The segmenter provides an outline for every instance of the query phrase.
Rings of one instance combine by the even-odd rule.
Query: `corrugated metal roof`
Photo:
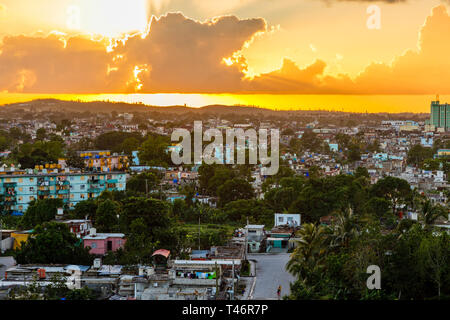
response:
[[[160,250],[156,250],[152,255],[152,257],[156,255],[161,255],[165,257],[166,258],[168,258],[170,254],[170,251],[165,249],[158,249]]]

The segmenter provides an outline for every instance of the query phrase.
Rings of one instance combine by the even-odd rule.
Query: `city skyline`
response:
[[[450,41],[446,41],[450,20],[446,4],[435,1],[389,3],[341,1],[329,3],[300,0],[281,0],[275,6],[267,1],[233,1],[222,5],[217,1],[154,1],[136,0],[126,4],[122,1],[42,1],[38,4],[26,0],[19,3],[8,0],[1,0],[0,5],[0,71],[0,104],[26,101],[36,98],[56,96],[63,99],[88,101],[99,100],[134,102],[157,105],[187,105],[198,107],[210,104],[253,105],[278,109],[317,109],[359,112],[429,112],[429,102],[437,93],[445,100],[450,81],[447,70],[450,66],[442,52],[448,51]]]

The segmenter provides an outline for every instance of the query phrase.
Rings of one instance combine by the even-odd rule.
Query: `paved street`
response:
[[[269,255],[264,254],[254,255],[248,255],[248,259],[257,261],[256,266],[256,283],[253,295],[253,300],[264,299],[277,299],[277,294],[276,294],[278,286],[281,285],[282,289],[281,296],[289,294],[290,288],[290,282],[294,281],[294,277],[285,270],[285,266],[289,259],[289,254],[284,253]]]

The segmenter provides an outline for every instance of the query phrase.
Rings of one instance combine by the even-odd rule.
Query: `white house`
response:
[[[292,214],[288,213],[288,214],[279,213],[275,213],[275,219],[274,226],[287,225],[294,227],[300,226],[301,222],[301,215],[299,214]]]

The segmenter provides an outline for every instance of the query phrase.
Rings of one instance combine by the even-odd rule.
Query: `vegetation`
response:
[[[78,240],[75,235],[71,233],[65,224],[54,222],[47,222],[40,225],[36,226],[32,235],[21,247],[14,252],[15,260],[20,264],[42,263],[43,264],[71,264],[92,265],[93,258],[89,253],[89,249],[83,247],[82,241]]]
[[[291,293],[286,299],[356,299],[360,300],[387,299],[413,299],[417,300],[428,299],[450,299],[450,269],[449,265],[450,251],[449,235],[444,232],[434,234],[426,230],[418,223],[413,223],[406,227],[398,228],[388,233],[380,232],[381,224],[374,222],[370,223],[352,220],[348,216],[329,227],[312,224],[305,224],[299,233],[301,238],[288,263],[287,270],[296,276],[296,280],[291,286]],[[371,291],[367,290],[366,281],[369,275],[365,272],[370,265],[378,265],[381,269],[381,289]]]

